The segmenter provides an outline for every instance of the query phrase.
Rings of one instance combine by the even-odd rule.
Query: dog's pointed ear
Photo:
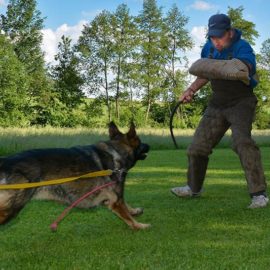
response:
[[[109,135],[110,139],[112,139],[116,137],[117,135],[121,134],[121,133],[116,125],[113,121],[111,121],[108,126],[109,126]]]
[[[128,138],[134,138],[136,135],[136,129],[135,125],[133,121],[131,121],[130,128],[127,134]]]

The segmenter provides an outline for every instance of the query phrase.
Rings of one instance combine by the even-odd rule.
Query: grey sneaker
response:
[[[247,207],[251,209],[258,208],[266,207],[269,201],[269,198],[263,195],[258,195],[260,196],[253,196],[252,199],[251,204]]]
[[[189,186],[187,184],[186,186],[180,187],[175,187],[171,189],[171,192],[175,195],[179,197],[199,197],[201,194],[201,192],[197,193],[193,193]]]

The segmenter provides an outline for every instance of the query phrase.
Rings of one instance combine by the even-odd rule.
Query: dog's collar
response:
[[[112,171],[115,173],[125,173],[123,172],[127,173],[127,170],[123,168],[116,168]]]
[[[127,170],[122,168],[115,168],[113,171],[112,176],[111,174],[111,179],[114,181],[119,182],[123,182],[125,179],[126,174],[127,176]]]

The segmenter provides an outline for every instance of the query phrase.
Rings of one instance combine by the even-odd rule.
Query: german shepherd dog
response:
[[[19,212],[32,197],[40,199],[54,200],[66,204],[70,204],[87,192],[98,186],[99,186],[115,180],[115,184],[100,190],[78,204],[79,208],[89,208],[100,205],[105,205],[110,209],[133,229],[145,229],[151,225],[137,222],[133,217],[143,213],[143,208],[131,208],[124,200],[124,188],[125,180],[128,170],[134,166],[137,161],[145,159],[149,150],[149,146],[141,142],[136,133],[135,126],[132,122],[129,131],[125,134],[121,133],[115,124],[112,121],[109,125],[109,132],[110,140],[92,145],[67,148],[36,149],[26,151],[0,159],[0,184],[11,184],[46,181],[52,179],[57,179],[82,175],[91,172],[110,169],[116,172],[110,176],[79,180],[69,183],[38,188],[11,190],[0,190],[0,224],[4,224],[12,218],[16,216]]]

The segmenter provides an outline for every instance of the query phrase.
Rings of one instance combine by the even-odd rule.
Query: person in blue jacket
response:
[[[251,137],[252,124],[254,117],[257,101],[253,91],[258,83],[256,79],[256,59],[253,49],[247,41],[241,38],[241,31],[237,29],[232,28],[230,18],[224,14],[216,14],[210,17],[208,24],[208,39],[201,52],[201,57],[224,60],[229,60],[235,58],[239,59],[246,64],[249,70],[250,82],[248,86],[241,81],[237,81],[217,79],[210,80],[212,90],[212,94],[207,108],[195,132],[192,142],[187,151],[189,162],[187,176],[187,185],[173,188],[172,193],[180,197],[195,196],[201,196],[203,183],[205,178],[209,157],[213,148],[217,145],[224,135],[226,131],[230,128],[232,132],[233,149],[238,155],[245,173],[246,178],[251,201],[249,208],[257,208],[267,206],[269,200],[266,194],[266,183],[259,149]],[[190,102],[195,94],[200,88],[208,83],[207,79],[197,77],[195,81],[190,85],[179,99],[185,103]]]

